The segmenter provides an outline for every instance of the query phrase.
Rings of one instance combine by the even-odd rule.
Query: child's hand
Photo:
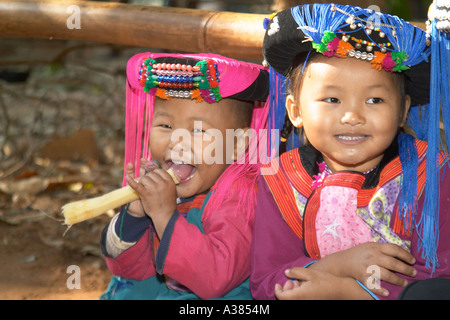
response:
[[[416,269],[410,265],[415,264],[415,259],[409,252],[397,245],[385,243],[375,243],[371,242],[358,245],[349,249],[334,253],[326,257],[311,265],[310,268],[317,269],[333,273],[335,275],[343,277],[350,277],[358,280],[366,286],[368,279],[372,284],[372,280],[379,270],[380,280],[399,286],[407,286],[407,280],[394,273],[396,272],[413,278],[417,273]],[[379,286],[375,286],[375,288],[370,288],[373,293],[385,296],[390,295],[387,290]]]
[[[324,300],[347,299],[367,299],[371,298],[366,291],[361,288],[354,279],[338,277],[326,272],[307,268],[296,267],[286,271],[286,276],[293,280],[287,280],[283,287],[279,283],[275,287],[275,295],[280,300]]]
[[[176,201],[177,195],[176,190],[176,186],[171,176],[163,169],[156,168],[152,171],[147,173],[137,181],[134,178],[134,176],[127,173],[126,178],[127,183],[139,194],[143,210],[152,220],[157,233],[160,238],[170,218],[176,209]]]
[[[128,208],[128,213],[133,216],[137,217],[141,217],[145,216],[145,212],[140,198],[138,200],[131,202]],[[150,172],[158,168],[157,164],[151,161],[147,161],[146,159],[141,159],[141,166],[140,171],[139,178],[136,179],[137,181],[145,175],[145,173]],[[134,180],[135,172],[135,168],[132,163],[128,163],[126,169],[126,177],[130,176],[129,177]]]
[[[289,270],[286,270],[285,274],[291,280],[287,280],[283,286],[276,284],[275,289],[275,296],[280,300],[311,300],[334,299],[329,295],[335,290],[331,289],[337,286],[336,281],[338,277],[332,275],[326,272],[299,267],[295,267]]]

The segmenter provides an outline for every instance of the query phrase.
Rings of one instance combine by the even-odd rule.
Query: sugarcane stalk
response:
[[[62,213],[65,219],[64,223],[69,226],[90,219],[94,218],[112,209],[114,209],[131,202],[139,199],[138,193],[129,186],[125,186],[98,197],[76,201],[67,204],[62,207]],[[172,178],[175,184],[179,184],[181,179],[170,169],[167,171]]]

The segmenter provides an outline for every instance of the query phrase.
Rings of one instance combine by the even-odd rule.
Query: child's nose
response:
[[[191,151],[191,136],[187,134],[186,135],[182,135],[175,138],[172,137],[168,147],[172,159],[183,159],[187,162],[190,158],[191,154],[190,149]]]
[[[177,152],[181,153],[185,151],[186,149],[185,143],[183,143],[183,140],[179,140],[175,141],[171,141],[169,145],[169,149],[173,150],[171,151],[173,152]]]
[[[353,110],[351,111],[346,111],[342,117],[341,119],[341,123],[343,124],[356,125],[363,124],[365,121],[365,119],[363,115],[359,112]]]

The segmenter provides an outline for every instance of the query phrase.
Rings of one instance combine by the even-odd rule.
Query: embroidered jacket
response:
[[[136,218],[141,221],[128,220],[123,226],[129,229],[139,229],[133,239],[117,240],[120,230],[116,228],[119,218],[112,220],[105,230],[101,241],[107,265],[113,275],[128,279],[142,280],[159,275],[164,275],[167,281],[167,285],[173,289],[192,292],[202,299],[214,298],[223,296],[242,283],[249,277],[250,271],[249,255],[254,221],[254,213],[249,217],[244,213],[235,214],[235,209],[239,200],[239,195],[235,188],[231,188],[227,199],[219,209],[205,216],[203,211],[211,195],[197,195],[192,203],[184,203],[184,210],[179,206],[172,216],[164,232],[162,239],[158,240],[148,217]],[[125,246],[119,252],[114,249],[119,247],[125,242]],[[187,211],[186,217],[178,211]],[[117,234],[113,238],[107,234]]]
[[[347,249],[366,242],[394,243],[407,249],[416,257],[419,274],[415,279],[430,277],[430,269],[427,269],[418,249],[418,238],[415,232],[406,232],[398,213],[398,198],[400,189],[401,165],[397,152],[398,148],[397,144],[393,143],[376,169],[366,175],[355,172],[338,172],[327,175],[320,183],[313,183],[318,171],[318,165],[323,159],[318,151],[311,146],[307,146],[284,153],[276,160],[280,165],[269,164],[273,168],[277,168],[270,174],[265,170],[264,179],[260,179],[252,253],[251,290],[256,299],[274,298],[274,287],[276,283],[284,284],[287,279],[284,275],[284,270],[297,266],[304,266],[331,253]],[[450,175],[446,174],[442,181],[440,208],[440,225],[441,229],[438,249],[439,265],[433,276],[443,276],[450,277],[447,261],[450,256],[450,220],[448,216],[450,208]],[[423,188],[425,181],[425,162],[426,142],[416,140],[419,162],[417,190],[419,197],[419,214],[423,206]],[[386,283],[381,285],[391,292],[390,298],[395,298],[401,289]]]

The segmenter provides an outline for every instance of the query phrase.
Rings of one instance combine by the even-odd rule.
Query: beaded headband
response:
[[[216,63],[211,59],[199,61],[195,65],[160,63],[151,58],[147,58],[141,65],[138,79],[141,86],[144,87],[144,92],[149,93],[154,93],[150,90],[155,90],[154,95],[162,99],[167,100],[171,98],[189,98],[198,102],[206,102],[211,103],[220,101],[222,97],[219,91],[220,74]]]
[[[345,22],[337,32],[325,31],[321,40],[319,43],[312,41],[313,49],[322,54],[328,57],[337,56],[335,57],[345,58],[350,57],[370,61],[373,68],[379,70],[384,70],[390,72],[401,72],[410,68],[402,63],[407,60],[408,56],[404,51],[393,51],[391,42],[387,38],[384,30],[387,28],[391,29],[392,36],[396,39],[396,27],[378,22],[363,19],[348,13],[331,3],[330,9],[333,13],[338,12],[348,16]],[[373,39],[376,33],[378,40],[382,39],[386,42],[378,42]],[[359,32],[359,37],[352,35]]]

